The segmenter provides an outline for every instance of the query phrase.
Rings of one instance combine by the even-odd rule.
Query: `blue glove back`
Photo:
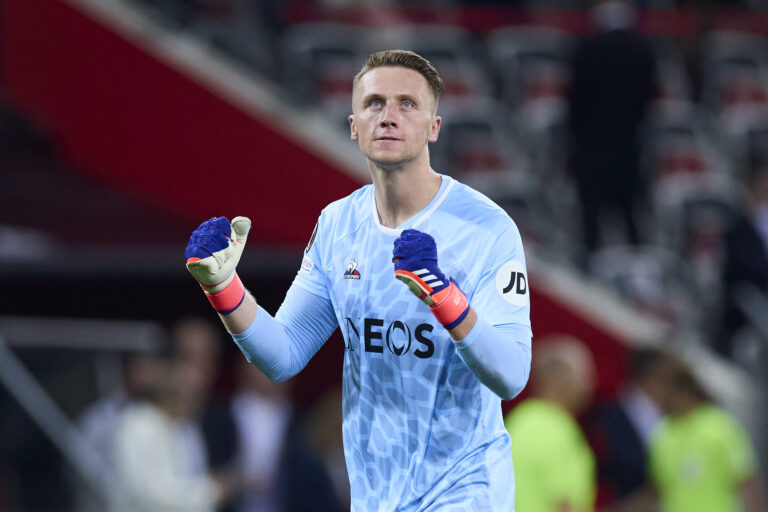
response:
[[[225,217],[214,217],[204,222],[195,230],[192,233],[185,251],[185,259],[194,258],[198,258],[202,259],[211,256],[215,253],[228,247],[231,234],[231,228],[230,221]]]
[[[407,229],[394,241],[393,259],[396,275],[407,272],[417,275],[429,288],[424,291],[431,296],[449,286],[450,282],[440,270],[437,263],[437,250],[434,238],[428,234],[414,229]]]
[[[451,279],[447,279],[437,266],[437,250],[435,240],[429,234],[411,229],[403,231],[394,243],[393,258],[395,269],[395,278],[405,283],[411,292],[424,302],[442,325],[449,330],[454,328],[463,322],[470,310],[466,297],[457,284]]]

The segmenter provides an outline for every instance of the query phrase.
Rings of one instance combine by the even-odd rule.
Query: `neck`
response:
[[[556,389],[547,387],[549,388],[540,389],[535,395],[538,398],[553,403],[557,405],[572,415],[576,415],[577,411],[575,406],[567,397],[565,393],[560,392]]]
[[[678,416],[686,416],[704,402],[697,398],[691,397],[684,397],[674,404],[671,413]]]
[[[424,165],[414,166],[404,166],[394,169],[383,169],[370,162],[369,164],[373,183],[377,211],[380,223],[384,226],[391,228],[396,228],[404,223],[428,205],[440,189],[441,177],[430,168],[428,162]]]

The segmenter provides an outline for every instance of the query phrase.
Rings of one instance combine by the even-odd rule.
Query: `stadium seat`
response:
[[[471,101],[475,96],[487,96],[493,93],[484,55],[475,36],[465,29],[456,26],[435,24],[419,24],[380,29],[371,32],[369,41],[374,49],[400,48],[414,51],[427,59],[439,70],[444,82],[444,92],[441,100],[443,105],[455,102]]]
[[[474,98],[472,104],[441,106],[441,114],[444,120],[437,143],[432,145],[432,160],[435,167],[476,188],[494,199],[502,200],[521,191],[529,190],[536,185],[524,143],[513,114],[502,105],[488,98]]]
[[[485,39],[493,67],[499,81],[501,99],[511,105],[518,106],[531,101],[554,100],[565,97],[567,78],[568,60],[573,36],[564,31],[547,27],[521,26],[506,26],[493,30]]]
[[[646,148],[644,163],[646,170],[652,180],[657,180],[669,175],[684,174],[700,174],[712,172],[730,172],[723,150],[717,143],[717,125],[709,113],[692,102],[676,101],[659,101],[652,105],[645,136]]]
[[[746,144],[745,137],[752,126],[763,123],[768,117],[768,38],[750,33],[731,31],[712,31],[705,36],[702,46],[702,104],[715,113],[732,156],[743,159]]]
[[[359,70],[366,53],[366,29],[360,26],[325,22],[314,22],[295,25],[286,30],[281,39],[281,51],[283,66],[283,83],[296,99],[305,105],[321,104],[325,102],[333,104],[344,101],[349,103],[351,96],[351,79]]]
[[[597,279],[611,288],[620,297],[639,310],[652,315],[680,330],[690,329],[699,324],[700,317],[696,294],[690,271],[685,261],[672,251],[658,246],[626,246],[620,245],[604,248],[594,253],[589,259],[589,269]]]

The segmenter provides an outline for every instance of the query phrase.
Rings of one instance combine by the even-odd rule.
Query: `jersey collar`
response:
[[[443,202],[455,184],[455,180],[449,176],[441,175],[441,184],[436,195],[426,207],[402,224],[396,228],[391,228],[381,225],[376,207],[374,190],[371,186],[371,212],[374,223],[380,231],[388,235],[399,236],[404,229],[417,229]]]

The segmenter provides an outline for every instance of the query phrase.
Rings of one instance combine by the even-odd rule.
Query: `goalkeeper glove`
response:
[[[435,241],[429,234],[411,229],[403,231],[394,243],[393,258],[395,270],[395,277],[407,284],[409,289],[427,305],[440,323],[448,329],[453,329],[461,323],[469,312],[469,305],[464,294],[454,280],[446,278],[437,265],[437,251]]]
[[[222,314],[232,313],[242,302],[245,295],[245,289],[235,270],[243,251],[251,223],[247,217],[235,217],[230,224],[226,217],[215,217],[204,222],[191,234],[185,253],[187,269],[200,284],[210,302],[216,311]]]

